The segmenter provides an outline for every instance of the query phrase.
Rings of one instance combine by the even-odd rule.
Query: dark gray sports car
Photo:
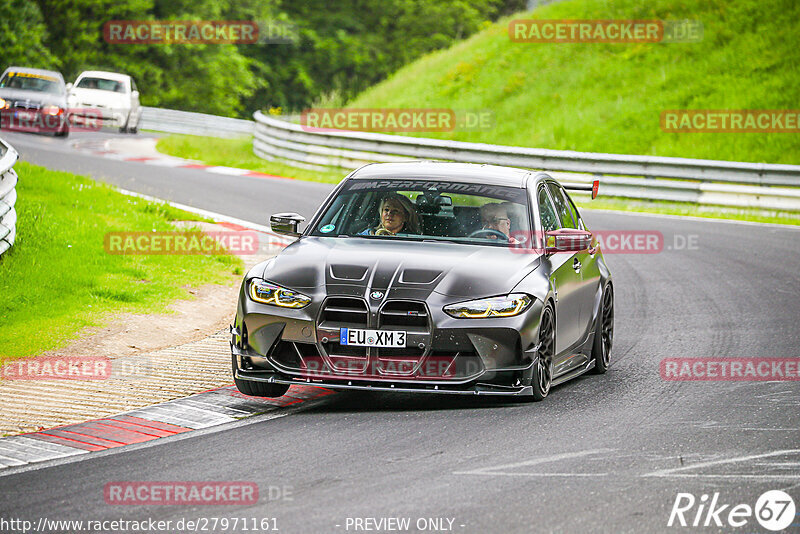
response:
[[[513,395],[542,400],[551,387],[591,370],[602,375],[608,368],[613,336],[614,300],[611,275],[598,245],[563,186],[545,173],[493,166],[449,163],[416,162],[368,165],[348,175],[323,204],[302,233],[297,228],[306,219],[292,212],[271,216],[272,230],[299,238],[276,257],[254,267],[244,276],[231,341],[233,371],[237,388],[246,395],[273,397],[283,395],[291,384],[307,383],[334,388],[436,393]],[[598,191],[596,184],[571,188]]]

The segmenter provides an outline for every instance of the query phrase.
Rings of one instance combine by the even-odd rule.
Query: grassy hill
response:
[[[400,70],[388,80],[372,88],[347,105],[360,108],[391,107],[493,110],[497,125],[487,130],[414,135],[501,144],[584,151],[800,164],[800,133],[665,133],[658,122],[663,109],[800,109],[800,3],[794,0],[566,0],[507,18],[449,49],[429,55]],[[705,36],[701,42],[616,44],[584,43],[519,43],[509,40],[508,23],[512,18],[563,19],[693,19],[702,21]]]

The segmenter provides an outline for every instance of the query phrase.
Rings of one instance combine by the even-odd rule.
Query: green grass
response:
[[[19,175],[17,208],[18,215],[16,244],[0,258],[0,360],[30,356],[62,346],[79,336],[83,328],[103,325],[113,314],[122,312],[149,313],[166,311],[167,305],[176,299],[192,297],[186,289],[209,283],[236,283],[234,275],[242,273],[242,261],[233,256],[159,255],[111,255],[104,251],[104,234],[114,231],[162,231],[175,229],[172,220],[200,220],[195,216],[171,207],[120,194],[110,187],[80,176],[19,162],[15,167]]]
[[[775,163],[800,163],[800,133],[664,133],[659,122],[662,109],[797,109],[800,98],[800,4],[794,0],[613,0],[568,0],[509,17],[447,50],[435,52],[403,68],[386,81],[367,90],[347,106],[357,108],[448,108],[456,110],[492,110],[497,124],[491,129],[471,132],[417,133],[412,135],[508,145],[608,153],[652,155]],[[515,18],[560,19],[699,19],[704,25],[704,40],[696,43],[601,44],[597,43],[515,43],[508,38],[508,22]]]
[[[228,139],[188,135],[170,135],[159,139],[156,146],[160,152],[177,157],[201,161],[207,165],[223,166],[246,169],[291,178],[329,183],[339,183],[347,173],[343,171],[321,172],[296,168],[279,162],[271,162],[256,156],[253,152],[253,137],[243,137]]]

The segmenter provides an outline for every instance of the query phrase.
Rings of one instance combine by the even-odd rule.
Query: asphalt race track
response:
[[[519,403],[496,399],[340,392],[314,401],[279,419],[257,417],[184,436],[0,472],[0,517],[66,519],[181,520],[207,517],[274,518],[281,533],[354,532],[376,525],[365,519],[410,518],[411,531],[496,532],[649,532],[701,530],[666,527],[677,493],[717,496],[720,504],[754,506],[762,492],[781,488],[800,503],[800,382],[665,381],[658,372],[661,359],[675,357],[798,357],[800,306],[800,229],[591,211],[583,213],[592,230],[649,230],[663,233],[663,251],[652,254],[606,254],[616,288],[616,329],[611,368],[605,376],[588,375],[554,389],[543,403]],[[74,134],[69,140],[22,134],[3,134],[25,161],[85,174],[123,188],[263,224],[271,212],[292,210],[310,216],[332,186],[298,181],[246,178],[109,160],[74,151],[71,142],[115,133]],[[104,503],[103,486],[112,481],[203,481],[253,481],[260,487],[260,502],[251,506],[115,506]],[[705,531],[764,532],[752,516],[744,528],[709,528]],[[800,516],[786,531],[800,533]],[[694,521],[697,505],[685,517]]]

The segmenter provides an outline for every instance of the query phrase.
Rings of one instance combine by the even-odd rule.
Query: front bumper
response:
[[[416,392],[503,395],[528,395],[531,369],[537,357],[538,328],[543,304],[536,301],[520,315],[508,318],[456,319],[444,314],[442,307],[453,302],[453,298],[434,294],[427,295],[425,300],[415,300],[412,295],[388,296],[385,301],[375,302],[357,295],[323,295],[304,309],[282,309],[253,302],[242,291],[235,323],[231,329],[231,344],[236,379],[286,384],[309,383],[333,388]],[[346,346],[338,344],[340,327],[407,331],[407,346],[403,349],[377,349]],[[343,303],[361,311],[350,313]],[[408,309],[409,316],[396,311]]]
[[[100,127],[104,126],[115,127],[120,127],[126,124],[129,111],[124,109],[115,109],[97,106],[96,107],[85,105],[86,106],[75,107],[70,109],[70,119],[73,124],[81,126]]]

